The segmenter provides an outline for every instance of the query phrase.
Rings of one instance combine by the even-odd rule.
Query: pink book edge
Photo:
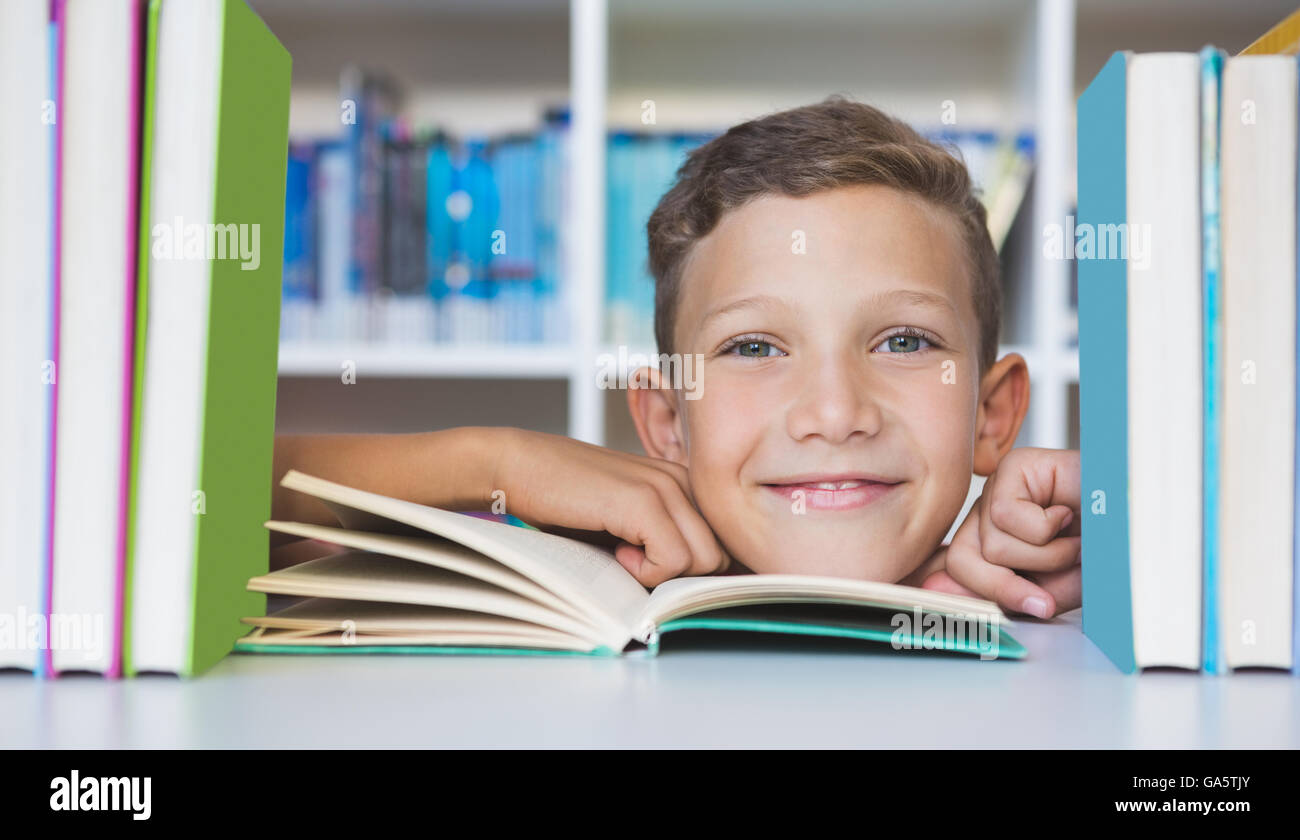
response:
[[[130,482],[137,276],[139,237],[139,172],[140,138],[141,36],[143,24],[142,0],[131,0],[130,7],[133,18],[130,49],[131,75],[129,122],[128,190],[126,219],[125,296],[126,317],[123,331],[121,433],[119,457],[118,535],[116,550],[116,568],[114,599],[117,609],[113,640],[113,651],[106,677],[117,678],[122,676],[124,626],[127,606],[124,601]]]
[[[131,80],[129,126],[132,151],[128,160],[127,253],[125,262],[126,300],[122,389],[122,437],[120,442],[119,471],[118,529],[113,603],[117,605],[113,631],[113,650],[105,678],[121,677],[124,612],[125,564],[129,483],[135,316],[136,266],[138,256],[138,228],[140,69],[141,30],[143,21],[141,0],[131,0],[131,8],[134,19],[131,37]],[[53,358],[56,374],[59,368],[61,285],[61,242],[63,118],[60,113],[54,154],[53,293],[55,302],[53,324]],[[51,626],[53,598],[54,516],[57,446],[58,381],[56,377],[50,416],[50,472],[47,525],[46,586],[46,626]],[[64,0],[51,0],[51,19],[57,27],[55,86],[60,107],[64,101],[63,93],[65,48],[64,26]],[[45,675],[53,677],[59,673],[54,667],[51,647],[48,642],[43,652]]]
[[[54,524],[57,443],[58,386],[60,333],[61,275],[61,243],[62,127],[64,122],[59,111],[63,102],[62,88],[64,59],[63,14],[63,0],[53,0],[50,7],[51,21],[55,29],[55,77],[53,81],[57,123],[53,164],[52,237],[52,361],[54,365],[55,379],[49,416],[49,442],[46,523],[44,609],[47,630],[46,644],[42,653],[43,676],[57,677],[47,631],[52,620],[53,588]]]

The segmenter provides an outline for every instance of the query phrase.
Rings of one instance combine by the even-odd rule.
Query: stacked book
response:
[[[1078,212],[1051,246],[1060,257],[1078,260],[1083,537],[1083,626],[1087,635],[1124,671],[1159,666],[1222,672],[1244,667],[1293,668],[1298,637],[1296,575],[1300,551],[1296,526],[1297,274],[1297,61],[1294,56],[1247,54],[1229,58],[1213,47],[1197,53],[1114,54],[1078,102]]]
[[[263,604],[243,583],[267,563],[267,541],[260,524],[269,513],[290,56],[243,0],[109,0],[8,0],[0,6],[0,109],[9,117],[0,145],[5,187],[0,198],[0,347],[14,370],[0,425],[0,665],[47,674],[87,670],[113,677],[145,670],[196,674],[228,652],[241,631],[239,617]]]

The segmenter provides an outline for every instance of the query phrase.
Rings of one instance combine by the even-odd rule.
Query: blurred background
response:
[[[639,453],[622,391],[597,388],[599,366],[624,354],[653,353],[651,282],[646,267],[645,222],[686,151],[737,122],[840,92],[887,110],[961,153],[981,187],[1003,263],[1005,307],[1001,344],[1028,357],[1034,395],[1020,444],[1078,448],[1075,263],[1042,257],[1042,231],[1074,212],[1074,100],[1115,49],[1193,51],[1210,42],[1234,54],[1297,7],[1295,0],[906,0],[656,0],[249,0],[293,56],[284,290],[277,425],[279,432],[417,431],[467,424],[510,425],[555,432]]]

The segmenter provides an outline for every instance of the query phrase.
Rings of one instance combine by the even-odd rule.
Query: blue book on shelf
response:
[[[565,188],[565,158],[567,146],[567,122],[562,115],[549,115],[537,137],[539,177],[537,248],[537,270],[535,290],[541,320],[539,339],[546,342],[560,341],[567,338],[560,300],[560,288],[562,274],[561,227],[563,223]]]
[[[1201,184],[1204,372],[1203,391],[1204,409],[1203,516],[1203,669],[1211,673],[1227,672],[1221,646],[1218,603],[1219,519],[1219,450],[1222,404],[1222,323],[1221,250],[1219,200],[1220,178],[1220,98],[1224,53],[1212,47],[1201,50],[1202,121],[1201,130],[1202,180]]]
[[[1127,264],[1123,259],[1078,260],[1082,539],[1083,631],[1123,672],[1135,671],[1129,555],[1127,417]],[[1120,224],[1126,222],[1126,150],[1127,55],[1115,53],[1079,98],[1077,110],[1078,188],[1078,225]]]
[[[457,244],[470,266],[470,280],[463,291],[469,297],[487,300],[495,298],[496,284],[488,275],[488,266],[491,256],[493,233],[497,228],[499,212],[499,199],[492,169],[486,158],[485,141],[473,140],[468,143],[468,155],[464,166],[459,173],[461,188],[470,197],[469,212],[458,225]]]
[[[636,224],[631,218],[629,195],[629,177],[633,164],[632,154],[634,149],[632,136],[622,132],[616,132],[609,137],[607,151],[607,210],[608,224],[606,261],[607,271],[606,305],[612,308],[622,305],[626,298],[625,267],[628,257],[628,229]],[[625,340],[625,336],[611,334],[610,338]]]
[[[283,295],[286,300],[303,300],[315,297],[315,215],[312,185],[315,150],[312,144],[291,144],[287,163],[283,282]]]
[[[436,137],[430,146],[426,177],[427,225],[427,250],[428,290],[435,303],[447,297],[450,291],[445,277],[452,255],[454,232],[454,223],[448,211],[447,201],[454,189],[454,167],[449,147],[444,137]]]

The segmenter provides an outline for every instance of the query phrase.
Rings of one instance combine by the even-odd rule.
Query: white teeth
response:
[[[838,490],[854,488],[861,486],[862,482],[854,480],[849,481],[833,482],[819,482],[814,484],[814,488],[822,490]]]

